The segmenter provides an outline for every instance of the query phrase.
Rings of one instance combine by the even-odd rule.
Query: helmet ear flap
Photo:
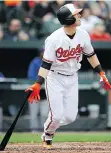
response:
[[[68,25],[74,24],[76,22],[76,18],[74,16],[70,15],[70,16],[66,18],[67,24]]]

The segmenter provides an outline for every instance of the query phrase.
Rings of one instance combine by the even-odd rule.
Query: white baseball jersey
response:
[[[90,38],[88,33],[84,30],[78,27],[77,28],[75,35],[73,38],[74,39],[71,39],[65,34],[64,29],[63,27],[54,32],[46,39],[45,44],[45,49],[44,56],[43,58],[50,61],[53,61],[53,63],[51,67],[51,70],[54,70],[61,73],[71,75],[78,71],[79,70],[81,66],[80,62],[82,59],[83,54],[87,55],[88,56],[92,55],[94,52],[94,50],[91,44]]]

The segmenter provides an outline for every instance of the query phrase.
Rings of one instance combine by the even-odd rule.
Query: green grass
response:
[[[54,142],[111,142],[111,134],[110,132],[102,133],[103,132],[99,133],[95,132],[95,133],[90,132],[86,133],[88,132],[84,133],[75,133],[71,132],[73,133],[56,133],[56,136],[54,138]],[[39,133],[34,134],[30,133],[14,133],[11,137],[9,142],[12,143],[27,143],[36,142],[40,143],[41,141],[41,134]],[[1,141],[4,135],[5,134],[1,134],[0,137],[0,141]]]

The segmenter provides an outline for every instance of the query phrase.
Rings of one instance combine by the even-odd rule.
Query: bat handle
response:
[[[31,90],[27,92],[27,94],[26,98],[27,100],[30,96],[32,92]]]

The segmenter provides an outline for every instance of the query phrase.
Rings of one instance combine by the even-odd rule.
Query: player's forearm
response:
[[[87,58],[92,67],[94,68],[98,65],[100,65],[100,63],[96,55],[96,54],[92,56],[88,58]]]
[[[47,77],[49,70],[45,69],[41,67],[40,66],[39,74],[38,72],[38,77],[36,83],[40,84],[40,85],[45,81],[43,80]]]
[[[42,67],[40,67],[39,71],[38,76],[41,76],[45,79],[47,77],[49,70],[46,69]]]
[[[44,80],[47,76],[51,67],[52,63],[48,62],[47,62],[43,60],[40,68],[38,74],[38,78],[36,82],[39,84],[41,84],[45,81]]]
[[[87,58],[89,62],[94,69],[94,70],[100,74],[103,70],[98,59],[98,58],[96,54],[92,56],[88,58]]]

